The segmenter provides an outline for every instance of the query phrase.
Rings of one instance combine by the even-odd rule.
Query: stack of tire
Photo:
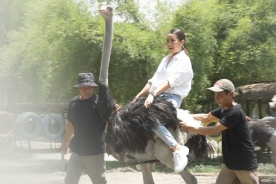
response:
[[[15,133],[21,137],[28,140],[31,140],[41,135],[45,137],[50,140],[55,140],[59,138],[64,135],[65,131],[65,122],[62,116],[53,113],[49,114],[42,118],[37,114],[33,112],[24,112],[18,116],[16,120]]]
[[[14,133],[15,125],[15,119],[12,114],[4,111],[0,111],[0,138],[4,138],[8,137]]]

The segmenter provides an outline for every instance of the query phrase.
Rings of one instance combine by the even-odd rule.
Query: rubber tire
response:
[[[11,135],[14,131],[15,127],[15,119],[12,114],[7,112],[1,111],[0,112],[0,119],[4,119],[2,118],[5,117],[11,125],[10,125],[9,129],[10,128],[6,133],[2,133],[1,132],[0,137],[7,137]]]
[[[65,121],[62,116],[61,116],[57,114],[49,114],[43,118],[43,135],[47,138],[51,140],[54,140],[59,138],[65,134],[65,128],[66,126]],[[49,125],[51,122],[51,120],[55,120],[59,125],[59,130],[55,133],[51,133],[49,129]]]
[[[208,136],[207,135],[208,139],[218,141],[216,142],[221,142],[222,138],[222,134],[221,131],[218,135],[214,136]],[[202,125],[206,127],[210,125],[212,126],[212,124],[219,122],[217,121],[210,121],[212,122],[207,122]]]
[[[35,114],[37,113],[29,112],[25,112],[23,113],[17,117],[16,122],[16,131],[20,136],[29,140],[36,138],[42,131],[42,120],[39,115]],[[26,124],[25,123],[29,121],[30,118],[34,121],[36,126],[33,132],[31,133],[26,132],[25,129]]]

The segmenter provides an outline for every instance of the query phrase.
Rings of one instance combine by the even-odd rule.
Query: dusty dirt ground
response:
[[[15,142],[18,144],[14,145],[1,141],[0,142],[0,183],[3,184],[62,184],[65,174],[64,170],[70,155],[65,155],[64,160],[59,151],[60,143],[55,144],[47,142],[31,142],[31,150],[28,150],[28,141]],[[141,172],[128,167],[119,168],[108,170],[106,174],[108,182],[108,184],[143,184]],[[185,184],[180,175],[172,173],[170,174],[153,172],[153,176],[156,184]],[[196,177],[199,184],[213,184],[215,181],[217,173],[209,174],[193,173]],[[82,184],[91,184],[90,180],[86,174],[83,174],[79,183]],[[270,184],[275,184],[276,182],[271,182],[275,176],[270,176],[265,179],[263,175],[263,183]],[[110,156],[106,156],[106,162],[115,162],[114,158]]]

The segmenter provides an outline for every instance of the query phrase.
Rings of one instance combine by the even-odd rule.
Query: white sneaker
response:
[[[174,162],[174,171],[176,172],[180,172],[186,167],[188,160],[187,156],[189,152],[189,151],[188,147],[184,146],[180,146],[182,147],[181,149],[174,152],[173,153],[173,159],[172,159]]]

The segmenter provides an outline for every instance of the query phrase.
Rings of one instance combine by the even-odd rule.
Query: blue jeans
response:
[[[161,125],[156,125],[158,126],[155,126],[153,130],[156,135],[162,140],[171,148],[175,147],[178,144],[174,138],[171,134],[167,129],[165,126]]]
[[[180,106],[182,102],[181,96],[176,94],[167,93],[163,93],[161,94],[160,95],[160,96],[165,98],[167,100],[165,101],[170,101],[177,110]]]
[[[171,134],[167,129],[165,126],[161,125],[157,125],[153,130],[156,135],[160,138],[171,148],[175,147],[178,144]],[[163,93],[159,95],[165,98],[166,100],[171,102],[176,109],[180,107],[182,100],[181,101],[181,96],[179,95],[167,93]]]

